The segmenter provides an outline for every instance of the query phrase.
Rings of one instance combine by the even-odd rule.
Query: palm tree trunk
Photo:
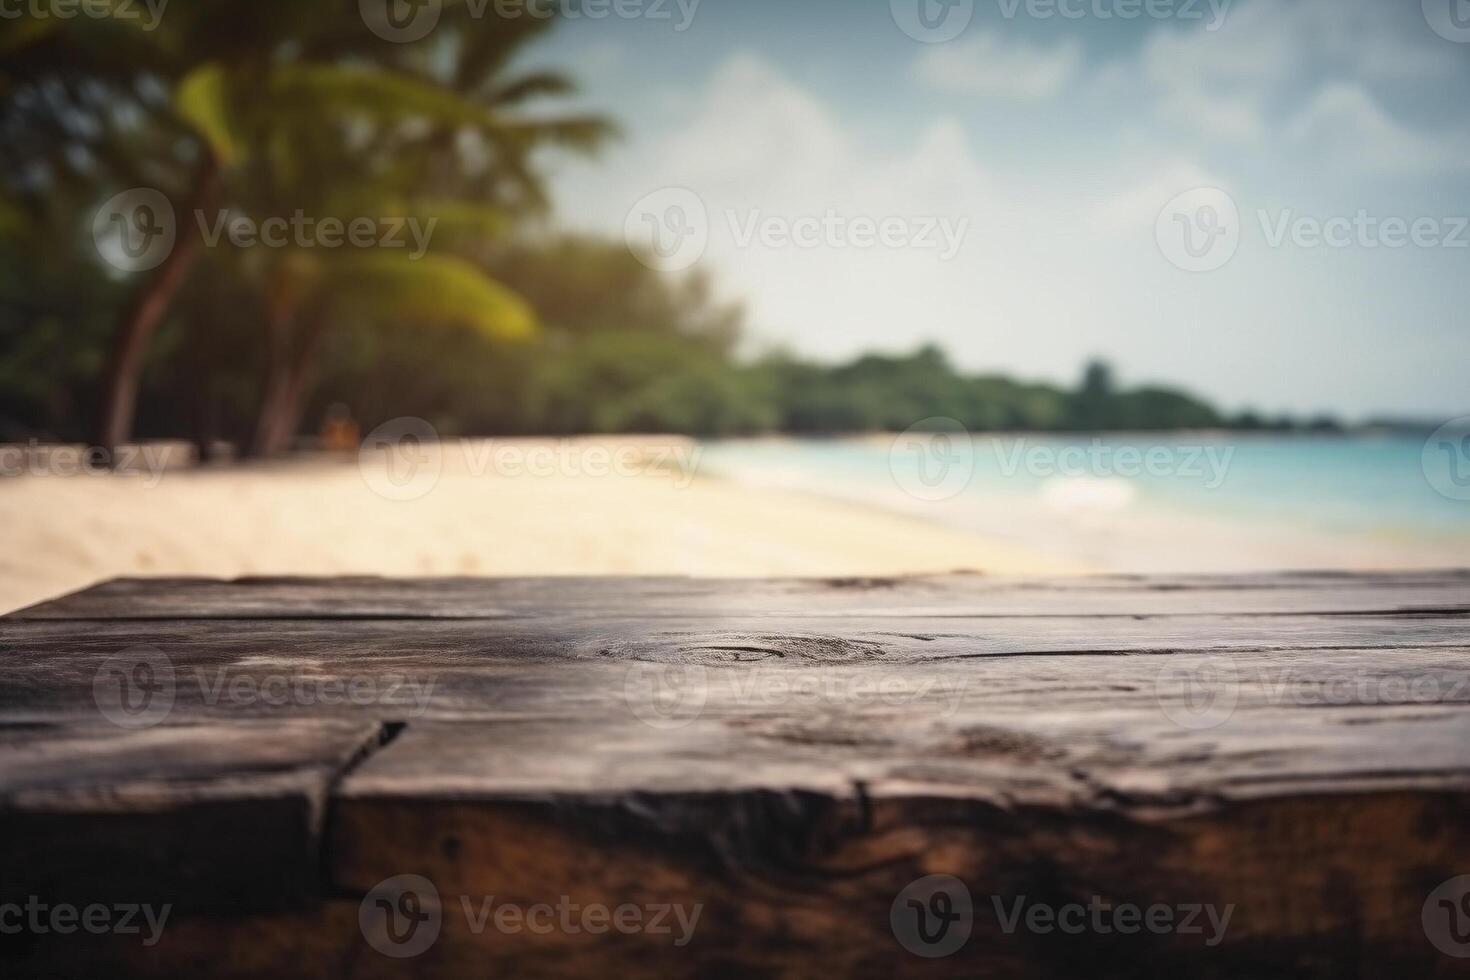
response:
[[[277,383],[268,389],[268,399],[262,406],[261,421],[255,449],[258,456],[275,456],[287,451],[300,428],[311,372],[307,365],[298,360],[283,371]]]
[[[117,447],[131,438],[143,366],[149,340],[196,262],[203,241],[181,226],[175,247],[138,291],[123,311],[104,370],[102,381],[102,395],[95,441],[111,458]],[[217,167],[212,158],[206,158],[195,184],[184,219],[185,225],[195,210],[205,210],[216,193]]]
[[[252,447],[252,456],[269,457],[284,453],[299,430],[307,395],[315,369],[316,353],[325,317],[319,303],[308,307],[305,325],[299,331],[300,337],[293,337],[289,326],[295,317],[282,313],[271,328],[271,348],[264,391]]]

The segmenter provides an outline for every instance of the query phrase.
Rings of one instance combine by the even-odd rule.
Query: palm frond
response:
[[[492,104],[504,106],[518,104],[532,98],[554,96],[570,95],[576,91],[576,85],[571,79],[557,72],[549,71],[537,71],[490,89],[489,98]]]
[[[513,340],[526,339],[535,332],[535,318],[528,304],[512,291],[484,274],[473,264],[455,257],[426,255],[415,260],[402,256],[375,255],[334,259],[327,266],[327,287],[332,290],[332,307],[339,318],[460,325],[496,339]]]
[[[209,63],[196,69],[178,83],[175,99],[175,112],[198,132],[202,140],[220,162],[226,165],[232,164],[239,156],[242,138],[232,112],[229,82],[224,67],[215,63]]]

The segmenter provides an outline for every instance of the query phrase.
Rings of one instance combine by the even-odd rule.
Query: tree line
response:
[[[540,18],[472,18],[465,5],[449,5],[431,38],[394,44],[365,29],[356,0],[196,0],[170,9],[153,32],[107,17],[0,20],[0,439],[88,441],[108,449],[134,437],[191,439],[207,450],[222,443],[261,457],[282,452],[345,406],[363,430],[400,415],[423,416],[445,434],[664,432],[717,436],[771,432],[826,433],[902,429],[935,415],[956,419],[976,431],[1300,427],[1293,420],[1224,415],[1196,397],[1167,387],[1120,388],[1105,365],[1093,365],[1075,388],[962,373],[934,346],[902,356],[872,354],[834,367],[780,352],[739,357],[742,310],[717,299],[707,276],[657,274],[619,243],[554,234],[543,171],[547,151],[592,154],[617,134],[608,120],[563,109],[574,83],[562,72],[516,70],[517,56],[555,24]],[[157,263],[136,271],[109,265],[97,218],[107,202],[143,187],[175,216],[177,239]],[[262,248],[259,230],[292,215],[433,227],[419,250],[311,248],[300,222],[287,240]],[[150,208],[112,216],[124,250],[159,220]]]

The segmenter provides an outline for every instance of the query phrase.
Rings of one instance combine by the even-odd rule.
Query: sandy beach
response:
[[[972,571],[1000,575],[1454,567],[1464,563],[1464,537],[1410,538],[1384,532],[1335,533],[1134,503],[1100,508],[1042,493],[961,495],[942,501],[920,500],[885,481],[829,480],[817,487],[793,480],[776,465],[731,466],[716,448],[681,437],[607,437],[416,442],[397,432],[393,440],[354,454],[301,456],[269,464],[194,467],[188,447],[153,445],[130,459],[126,474],[89,470],[53,450],[32,451],[24,467],[5,457],[0,506],[9,546],[0,556],[0,609],[11,609],[120,575],[574,575],[633,574],[849,576]]]
[[[0,516],[8,541],[0,560],[0,608],[7,611],[117,575],[558,575],[562,574],[819,575],[903,574],[967,569],[999,574],[1069,574],[1087,567],[908,516],[786,491],[737,485],[691,472],[693,444],[685,439],[621,439],[452,442],[410,459],[387,453],[294,460],[275,464],[148,470],[141,463],[128,475],[39,472],[0,479]]]

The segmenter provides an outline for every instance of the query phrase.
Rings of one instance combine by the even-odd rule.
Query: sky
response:
[[[698,0],[619,0],[623,15],[569,18],[526,59],[568,69],[583,86],[579,104],[608,113],[624,135],[594,163],[557,161],[553,186],[559,226],[665,246],[652,260],[670,275],[703,268],[724,295],[746,303],[752,352],[778,345],[824,362],[939,343],[961,369],[1070,383],[1090,357],[1110,359],[1124,382],[1181,384],[1230,409],[1446,418],[1470,412],[1470,219],[1470,0]]]

